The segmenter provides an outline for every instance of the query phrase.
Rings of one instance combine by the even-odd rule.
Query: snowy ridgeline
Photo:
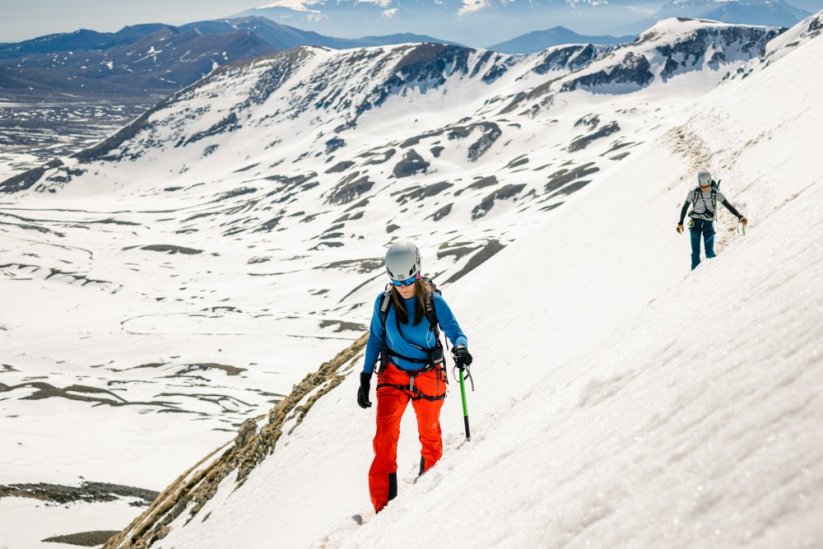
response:
[[[821,537],[810,514],[820,507],[819,387],[820,285],[819,163],[811,137],[822,118],[813,98],[820,85],[820,39],[797,31],[798,43],[765,44],[773,30],[669,20],[626,49],[599,52],[558,48],[524,60],[452,50],[390,48],[341,53],[302,49],[287,75],[266,61],[224,71],[164,103],[112,141],[12,183],[26,190],[3,198],[4,298],[13,291],[0,331],[5,354],[1,369],[3,453],[10,460],[0,484],[98,480],[159,491],[206,453],[230,440],[242,419],[262,415],[308,372],[361,335],[375,294],[382,286],[381,247],[397,233],[419,241],[426,271],[440,279],[477,356],[478,391],[469,397],[476,438],[460,449],[462,421],[454,394],[444,407],[445,460],[412,487],[418,458],[412,418],[402,428],[399,498],[361,529],[350,516],[370,514],[365,476],[370,462],[373,413],[355,408],[355,375],[328,391],[235,492],[232,472],[190,523],[184,510],[159,547],[339,546],[375,546],[390,538],[405,545],[550,546],[565,544],[694,546],[743,543],[811,546]],[[727,216],[720,219],[719,257],[688,276],[688,242],[674,233],[677,212],[699,166],[706,165],[723,178],[723,191],[753,222],[747,237],[738,236]],[[26,547],[50,535],[122,528],[144,504],[133,489],[113,501],[41,509],[29,499],[1,498],[0,511],[28,528],[0,530],[1,541]],[[391,63],[422,57],[399,81]],[[350,84],[358,91],[343,102],[335,92]],[[452,73],[432,77],[444,56]],[[342,373],[360,370],[358,357],[341,366]],[[306,99],[305,90],[321,91],[328,102]],[[729,73],[748,74],[711,90]],[[781,45],[769,66],[760,59]]]
[[[414,484],[418,460],[413,417],[405,417],[400,452],[400,496],[376,518],[369,511],[366,476],[371,457],[372,411],[363,412],[354,404],[355,374],[316,403],[302,424],[237,488],[232,474],[193,519],[184,511],[157,547],[261,547],[266,546],[383,547],[388,541],[410,547],[711,546],[816,547],[823,543],[822,391],[823,229],[818,210],[823,197],[823,162],[813,141],[823,118],[816,96],[823,83],[823,41],[814,39],[746,80],[729,83],[703,98],[680,124],[609,174],[573,208],[562,210],[449,290],[448,296],[470,338],[479,390],[469,396],[475,437],[464,445],[458,399],[453,394],[443,409],[447,448],[443,462]],[[753,222],[747,235],[738,234],[728,216],[720,218],[720,256],[687,275],[688,243],[674,232],[677,209],[685,194],[683,180],[691,178],[697,165],[708,165],[724,178],[725,191]],[[364,516],[367,524],[358,527],[352,516]]]

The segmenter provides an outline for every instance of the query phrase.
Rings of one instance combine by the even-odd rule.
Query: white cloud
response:
[[[382,15],[385,17],[390,18],[394,17],[399,10],[398,8],[391,8],[393,9],[388,9],[384,11]]]
[[[393,0],[356,0],[356,3],[367,3],[374,4],[378,6],[383,8],[387,8],[391,5],[392,1]]]
[[[458,10],[458,14],[463,15],[475,12],[490,6],[487,0],[463,0],[463,6]]]
[[[309,7],[319,4],[323,4],[325,0],[278,0],[274,2],[259,6],[254,9],[282,8],[289,9],[300,12],[317,12]]]

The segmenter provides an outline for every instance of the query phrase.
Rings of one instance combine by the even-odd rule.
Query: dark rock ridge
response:
[[[343,178],[331,191],[326,201],[330,205],[340,205],[349,203],[353,201],[361,195],[369,191],[373,186],[375,182],[370,181],[367,175],[359,176],[361,172],[355,172]]]
[[[569,69],[570,70],[578,70],[584,68],[604,53],[611,51],[613,48],[585,44],[569,46],[553,49],[547,52],[541,60],[539,64],[532,69],[535,73],[542,75],[552,71]]]
[[[206,504],[215,494],[221,482],[234,471],[237,475],[236,485],[242,486],[254,468],[274,453],[278,441],[285,434],[289,434],[300,425],[315,403],[344,380],[341,370],[361,353],[365,346],[369,334],[364,334],[351,345],[317,370],[305,376],[289,395],[275,406],[266,417],[246,420],[241,426],[233,444],[219,448],[205,457],[171,484],[152,502],[151,506],[133,521],[129,526],[106,543],[105,548],[112,549],[118,547],[147,547],[168,535],[170,523],[185,513],[191,519],[198,515]],[[284,432],[283,427],[288,421],[292,426],[288,432]],[[266,419],[266,423],[258,430],[258,422]],[[205,465],[219,451],[220,456]]]
[[[393,175],[398,178],[405,178],[427,170],[430,164],[423,159],[414,149],[409,149],[399,163],[394,166]]]
[[[115,484],[83,481],[79,487],[43,483],[0,485],[0,498],[7,497],[20,497],[31,498],[53,503],[66,504],[80,502],[107,502],[126,497],[142,500],[136,505],[148,505],[157,497],[158,492],[139,488]]]
[[[118,533],[118,531],[90,531],[72,534],[55,536],[43,539],[42,542],[47,543],[59,543],[71,545],[90,547],[94,547],[102,545],[110,538]]]
[[[397,201],[398,203],[403,204],[411,200],[419,201],[436,195],[452,187],[454,184],[445,181],[425,186],[419,186],[403,190],[392,194],[399,194]]]
[[[450,277],[445,283],[450,283],[455,282],[476,268],[503,249],[506,247],[503,244],[494,238],[493,240],[488,241],[482,249],[473,255],[462,269]]]
[[[514,185],[512,184],[508,184],[496,190],[484,198],[472,211],[472,220],[475,220],[487,214],[493,207],[496,200],[503,200],[514,197],[518,194],[525,188],[525,184]]]
[[[549,176],[549,181],[545,186],[545,192],[551,193],[572,182],[599,171],[599,168],[595,166],[593,162],[590,162],[571,169],[563,168]]]
[[[665,81],[675,75],[691,71],[701,70],[706,66],[717,71],[722,64],[738,60],[744,61],[763,55],[768,42],[784,30],[775,28],[705,25],[694,30],[683,38],[656,46],[652,54],[644,54],[639,47],[661,37],[655,29],[641,35],[634,43],[613,50],[606,55],[616,60],[600,70],[564,79],[560,88],[562,92],[583,89],[595,92],[614,93],[625,93],[640,89],[650,84],[658,71],[661,79]],[[691,20],[682,19],[683,24],[693,24]],[[733,52],[731,59],[725,52]],[[708,52],[714,52],[707,59]],[[598,60],[607,58],[599,56]],[[662,70],[657,69],[662,64]]]
[[[621,130],[616,120],[586,135],[575,138],[570,144],[567,149],[569,152],[573,152],[584,149],[595,140],[608,136]]]
[[[507,64],[511,61],[509,57],[488,52],[482,56],[470,68],[470,59],[475,50],[458,46],[438,44],[421,44],[407,48],[403,57],[395,64],[393,74],[381,84],[375,87],[366,101],[357,107],[358,116],[368,110],[381,106],[391,95],[404,93],[405,90],[415,88],[424,92],[432,88],[441,87],[451,76],[475,76],[486,70],[481,78],[488,84],[505,72]]]
[[[686,39],[675,43],[659,46],[655,49],[667,59],[660,76],[665,81],[678,74],[692,70],[700,70],[704,64],[715,70],[719,69],[720,65],[727,61],[725,50],[732,44],[736,44],[745,55],[752,58],[764,55],[767,43],[784,30],[775,28],[767,29],[744,27],[727,27],[719,29],[703,28],[698,29]],[[705,59],[708,51],[714,51],[710,58]]]
[[[581,88],[589,90],[608,86],[613,93],[617,86],[626,86],[622,89],[629,91],[634,91],[646,86],[654,80],[654,75],[651,70],[651,64],[645,56],[628,51],[617,65],[564,82],[560,91],[571,91]]]

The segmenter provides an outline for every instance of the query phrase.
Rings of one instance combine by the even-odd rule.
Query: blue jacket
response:
[[[380,308],[383,297],[382,291],[375,302],[366,351],[363,372],[371,375],[377,362],[384,340],[387,344],[389,349],[407,357],[424,359],[428,358],[427,354],[409,343],[428,349],[436,347],[436,340],[430,323],[425,316],[418,325],[414,325],[416,296],[404,301],[410,323],[399,323],[395,313],[394,303],[389,308],[384,331],[381,319]],[[433,292],[433,302],[438,322],[442,330],[454,346],[463,345],[467,346],[467,339],[446,302],[439,294]],[[420,370],[426,366],[423,364],[410,362],[397,357],[391,357],[391,362],[405,370]]]

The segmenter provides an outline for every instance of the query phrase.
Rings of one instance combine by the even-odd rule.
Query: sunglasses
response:
[[[419,275],[415,275],[405,280],[401,281],[391,279],[391,284],[397,287],[401,286],[412,286],[419,277]]]

